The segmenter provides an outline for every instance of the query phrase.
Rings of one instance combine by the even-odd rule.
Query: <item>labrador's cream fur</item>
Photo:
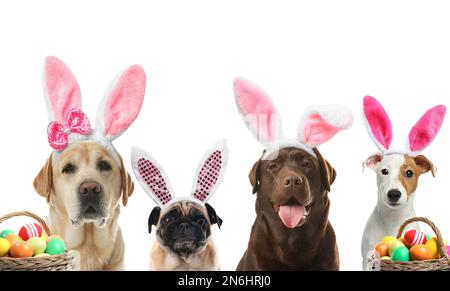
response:
[[[49,215],[47,219],[50,228],[53,233],[60,235],[64,238],[67,248],[78,251],[80,255],[80,270],[124,270],[123,260],[125,247],[118,221],[120,210],[120,198],[125,206],[134,189],[133,183],[120,158],[120,166],[116,163],[110,153],[102,146],[94,142],[82,141],[71,145],[62,152],[57,161],[52,163],[52,154],[35,179],[33,185],[38,194],[46,198],[49,206]],[[85,181],[94,181],[100,184],[103,190],[104,198],[102,207],[105,214],[102,220],[88,221],[79,219],[77,193],[79,185]],[[112,168],[110,171],[98,171],[97,163],[100,159],[108,161]],[[73,164],[77,169],[76,173],[69,175],[61,172],[67,163]]]

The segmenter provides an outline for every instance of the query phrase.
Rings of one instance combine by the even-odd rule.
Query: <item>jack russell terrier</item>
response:
[[[377,242],[386,236],[396,236],[398,229],[405,220],[416,216],[413,203],[420,175],[429,172],[434,176],[436,170],[433,164],[423,155],[419,155],[433,140],[439,131],[446,113],[446,107],[442,105],[435,106],[427,111],[410,131],[409,136],[409,150],[404,153],[388,151],[392,138],[392,128],[390,120],[380,103],[374,97],[366,96],[363,103],[364,118],[368,132],[375,144],[381,152],[373,155],[363,162],[363,167],[367,167],[375,171],[377,175],[378,197],[378,202],[367,222],[363,235],[361,245],[361,252],[363,259],[363,270],[368,269],[367,259]],[[418,224],[410,224],[406,229],[419,229]]]

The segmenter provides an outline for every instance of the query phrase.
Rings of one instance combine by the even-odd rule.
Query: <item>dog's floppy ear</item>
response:
[[[419,169],[420,169],[421,173],[422,174],[427,173],[425,172],[431,171],[433,177],[435,177],[436,168],[435,167],[431,161],[423,155],[419,155],[415,157],[414,156],[414,160]]]
[[[157,225],[160,217],[161,208],[159,206],[155,206],[157,207],[154,207],[149,217],[148,222],[148,229],[149,233],[151,233],[152,227]]]
[[[216,213],[214,209],[210,204],[206,203],[205,202],[205,206],[207,210],[207,211],[211,224],[217,224],[219,228],[219,230],[221,226],[223,221],[222,220]]]
[[[38,174],[35,178],[33,182],[33,185],[36,192],[40,195],[46,198],[47,202],[51,201],[50,200],[50,195],[52,187],[53,187],[52,182],[52,154],[50,154],[50,156],[47,160],[45,164],[41,169]]]
[[[373,170],[375,169],[377,164],[382,160],[383,156],[381,153],[377,153],[372,155],[368,158],[362,163],[363,169],[363,171],[365,167],[367,167]]]
[[[317,148],[313,148],[313,150],[316,155],[319,162],[321,174],[322,174],[323,180],[325,184],[325,189],[329,192],[330,192],[331,186],[335,180],[337,174],[336,173],[335,169],[330,165],[328,161],[324,159],[320,153]]]
[[[120,170],[121,177],[122,197],[122,202],[124,206],[126,206],[128,201],[128,199],[132,194],[134,190],[134,184],[128,172],[125,168],[122,157],[119,156],[120,160],[121,169]]]
[[[259,190],[260,182],[260,168],[261,160],[258,160],[253,166],[248,175],[250,183],[252,186],[253,187],[252,192],[254,194]]]

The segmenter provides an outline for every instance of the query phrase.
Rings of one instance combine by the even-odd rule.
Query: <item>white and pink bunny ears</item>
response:
[[[369,96],[365,96],[363,100],[363,113],[366,126],[369,135],[379,150],[384,154],[391,153],[390,148],[393,135],[391,121],[381,104],[373,97]],[[446,107],[443,105],[438,105],[428,110],[411,129],[408,139],[408,148],[405,152],[412,155],[417,155],[430,145],[438,133],[442,125],[446,112]]]
[[[145,94],[146,80],[144,69],[138,65],[131,65],[114,80],[98,109],[95,129],[92,129],[88,118],[81,110],[81,92],[77,81],[74,75],[64,62],[55,57],[47,57],[45,62],[44,77],[44,87],[50,121],[47,132],[49,144],[55,151],[56,155],[70,144],[76,141],[85,140],[90,140],[98,142],[109,150],[119,163],[119,157],[111,142],[123,133],[136,119],[142,106]]]
[[[353,115],[348,107],[341,105],[319,105],[313,106],[306,110],[301,118],[298,126],[296,139],[286,139],[282,134],[280,117],[274,103],[264,90],[244,79],[239,78],[234,81],[234,90],[237,107],[247,126],[259,142],[263,144],[266,150],[266,157],[272,152],[281,148],[291,146],[297,147],[307,151],[314,156],[313,148],[324,143],[334,137],[336,133],[342,130],[347,129],[352,125],[353,119]]]
[[[217,188],[224,174],[227,162],[228,150],[225,140],[221,140],[215,144],[206,152],[199,165],[195,178],[193,188],[189,197],[180,197],[176,200],[169,180],[163,169],[153,157],[140,148],[133,147],[131,157],[132,166],[135,176],[144,190],[154,201],[158,206],[163,207],[169,205],[172,201],[187,200],[192,200],[198,203],[204,204],[208,201]]]

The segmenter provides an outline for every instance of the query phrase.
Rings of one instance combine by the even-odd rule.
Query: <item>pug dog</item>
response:
[[[149,233],[151,232],[152,226],[156,226],[156,240],[151,251],[150,270],[219,270],[219,262],[215,245],[211,236],[211,226],[216,223],[220,229],[222,221],[213,208],[207,202],[203,205],[194,201],[186,200],[182,200],[172,203],[172,205],[163,210],[158,206],[154,208],[149,217]]]
[[[174,198],[172,189],[165,173],[153,157],[141,149],[134,147],[132,151],[132,167],[137,179],[146,193],[155,201],[158,206],[154,207],[148,219],[148,230],[151,234],[152,227],[156,225],[156,238],[151,250],[149,269],[153,270],[168,271],[172,270],[183,271],[212,271],[221,269],[216,247],[211,236],[211,226],[215,224],[220,228],[222,224],[222,220],[211,205],[206,203],[215,191],[224,174],[227,158],[227,149],[225,141],[220,141],[207,151],[198,168],[193,188],[189,197]]]

